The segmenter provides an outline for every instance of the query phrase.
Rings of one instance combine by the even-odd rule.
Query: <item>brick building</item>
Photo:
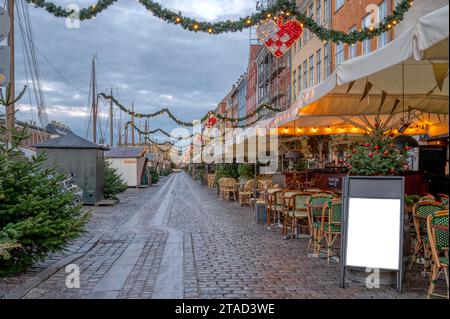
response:
[[[357,1],[339,0],[333,0],[332,13],[332,29],[348,32],[355,30],[360,30],[364,28],[376,27],[379,21],[383,20],[387,15],[391,14],[395,5],[393,0],[361,0]],[[393,39],[395,34],[394,28],[371,40],[366,40],[350,45],[339,43],[334,43],[332,48],[334,65],[337,65],[348,59],[371,52],[385,45]],[[371,14],[370,10],[372,5],[375,10]]]

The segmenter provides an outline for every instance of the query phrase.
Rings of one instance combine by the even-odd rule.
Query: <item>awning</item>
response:
[[[364,124],[363,116],[369,119],[381,114],[386,118],[394,115],[397,119],[412,116],[421,127],[425,122],[428,127],[438,126],[436,133],[448,130],[448,69],[448,59],[449,7],[446,6],[419,19],[416,25],[407,30],[396,39],[378,50],[346,61],[338,66],[328,79],[319,84],[301,92],[292,107],[287,111],[277,114],[270,123],[269,128],[293,127],[292,121],[296,119],[295,126],[302,127],[339,125],[348,124],[355,121]],[[428,119],[420,122],[419,119]]]

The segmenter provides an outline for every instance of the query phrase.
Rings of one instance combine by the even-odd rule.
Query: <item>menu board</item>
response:
[[[336,176],[328,176],[327,179],[327,184],[329,188],[341,188],[342,186],[342,177]]]

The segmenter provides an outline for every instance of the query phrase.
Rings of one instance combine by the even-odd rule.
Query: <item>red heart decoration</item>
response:
[[[301,25],[296,19],[292,19],[283,24],[282,18],[280,18],[277,26],[273,20],[267,20],[260,24],[257,29],[257,35],[260,40],[271,52],[275,57],[279,58],[283,56],[289,49],[299,38],[301,35],[303,30]]]
[[[216,116],[215,118],[214,116],[210,118],[207,122],[207,126],[208,128],[212,128],[216,123],[217,121]]]

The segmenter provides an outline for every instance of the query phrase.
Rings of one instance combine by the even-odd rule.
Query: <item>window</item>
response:
[[[336,0],[335,3],[335,11],[336,11],[342,7],[344,5],[345,1],[346,0]]]
[[[298,80],[297,78],[298,88],[298,92],[300,93],[302,89],[302,68],[301,63],[298,67],[297,72]]]
[[[303,78],[304,86],[303,84],[304,89],[307,89],[308,85],[307,73],[308,71],[307,67],[307,63],[306,59],[303,63]]]
[[[342,42],[338,42],[340,43],[336,43],[336,48],[335,61],[336,65],[337,65],[341,64],[344,60],[344,47]]]
[[[330,49],[330,44],[328,41],[328,43],[324,45],[324,62],[325,74],[325,78],[327,78],[330,76],[331,72],[331,68]]]
[[[316,0],[316,22],[320,25],[322,25],[321,12],[321,0]]]
[[[356,55],[356,43],[352,43],[354,44],[349,44],[349,50],[348,59],[351,59],[355,57]],[[350,33],[356,30],[356,26],[353,26],[353,27],[349,29],[349,33]]]
[[[302,45],[302,39],[303,37],[302,36],[298,39],[297,44],[297,51],[299,51],[301,49]]]
[[[297,88],[297,78],[296,71],[295,69],[292,73],[293,81],[293,100],[295,100],[297,96],[296,90]]]
[[[311,55],[309,58],[309,87],[314,86],[314,55]]]
[[[314,17],[314,12],[313,8],[314,4],[312,2],[309,6],[309,16],[312,20]],[[309,38],[312,38],[313,36],[313,32],[309,32],[308,35],[309,33]]]
[[[309,29],[307,28],[303,28],[304,43],[305,45],[308,40],[309,36]],[[306,12],[302,13],[306,16],[307,14]]]
[[[328,22],[329,19],[331,14],[330,13],[330,6],[331,0],[324,0],[324,22]]]
[[[386,18],[387,14],[387,0],[384,0],[378,7],[379,14],[378,12],[379,20],[380,22],[384,20]],[[387,31],[383,33],[378,37],[378,48],[379,48],[387,44],[388,40],[388,31]]]
[[[365,54],[371,51],[371,39],[365,39],[367,40],[363,40],[362,47],[362,54]],[[363,18],[362,23],[363,28],[369,28],[371,24],[371,18],[370,13]]]
[[[321,82],[321,60],[321,49],[318,49],[316,53],[316,78],[317,84]]]

